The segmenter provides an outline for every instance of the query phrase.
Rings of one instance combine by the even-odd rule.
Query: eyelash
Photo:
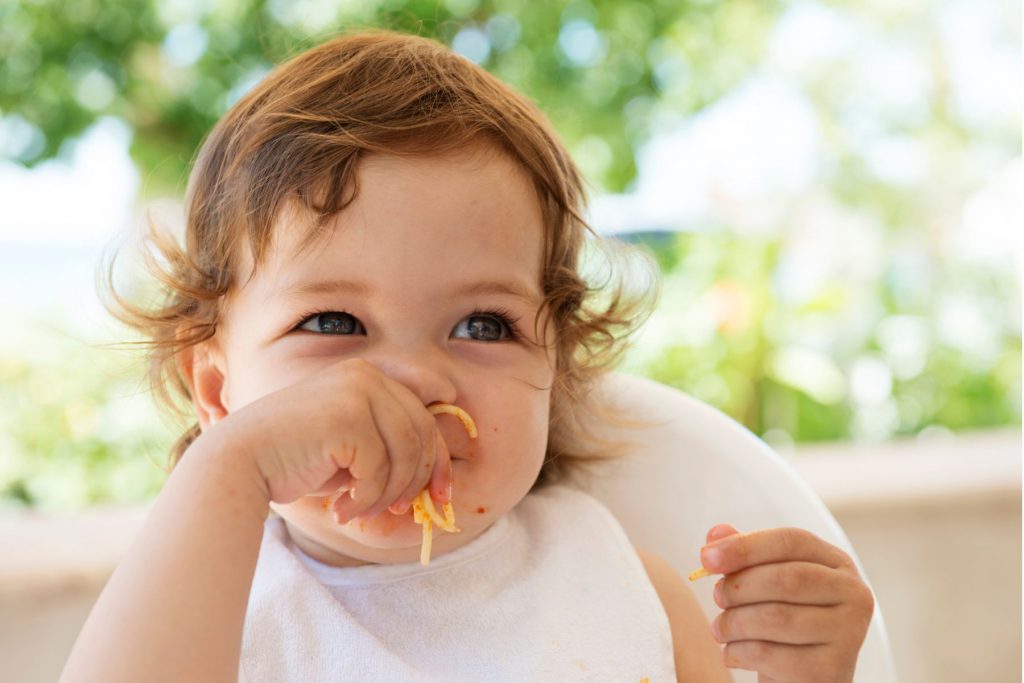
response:
[[[464,317],[488,316],[498,320],[505,326],[508,332],[508,337],[502,341],[510,342],[520,339],[517,325],[519,318],[514,316],[506,309],[499,307],[494,307],[489,309],[475,310]],[[298,331],[302,325],[314,317],[326,313],[344,313],[355,318],[354,314],[341,310],[333,310],[313,309],[301,315],[292,327],[292,331]]]

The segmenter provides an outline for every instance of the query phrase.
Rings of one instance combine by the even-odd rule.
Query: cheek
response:
[[[528,478],[530,486],[543,461],[547,445],[549,422],[549,402],[550,392],[527,388],[528,394],[521,393],[517,396],[506,394],[505,399],[493,406],[491,414],[498,416],[481,437],[486,440],[481,443],[483,453],[494,456],[487,469],[493,474],[517,483]]]
[[[275,392],[289,387],[321,370],[328,362],[312,363],[306,362],[301,364],[253,354],[248,356],[243,349],[233,357],[229,369],[233,367],[240,370],[230,374],[226,384],[226,397],[229,408],[233,411]]]

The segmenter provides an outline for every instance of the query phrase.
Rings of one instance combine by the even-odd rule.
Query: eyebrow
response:
[[[444,293],[448,297],[461,297],[470,294],[486,294],[511,296],[530,303],[539,303],[540,296],[519,280],[485,280],[466,282]],[[372,288],[365,283],[347,280],[324,280],[297,284],[275,292],[270,298],[284,297],[297,298],[313,295],[345,293],[360,296],[368,296]]]

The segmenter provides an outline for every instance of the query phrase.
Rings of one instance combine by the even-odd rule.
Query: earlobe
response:
[[[201,344],[182,352],[181,366],[188,383],[191,397],[201,429],[205,431],[228,415],[226,365],[218,352],[207,344]]]

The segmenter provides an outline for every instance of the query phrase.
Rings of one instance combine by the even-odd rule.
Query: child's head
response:
[[[272,72],[222,118],[202,147],[189,182],[184,250],[155,229],[150,236],[166,264],[150,259],[168,295],[156,310],[134,306],[115,295],[115,314],[142,332],[152,349],[150,379],[160,398],[172,409],[177,392],[206,423],[345,357],[364,356],[429,401],[457,402],[471,412],[499,410],[516,430],[505,435],[537,449],[535,466],[523,467],[528,485],[552,481],[598,453],[584,431],[593,380],[619,356],[623,334],[640,322],[651,300],[628,300],[618,286],[600,292],[604,305],[596,305],[578,269],[587,228],[580,215],[584,198],[580,176],[564,148],[535,106],[483,70],[434,41],[386,32],[341,37],[303,53]],[[223,387],[204,396],[190,386],[189,370],[198,357],[209,358],[223,376]],[[360,281],[367,291],[293,292],[312,282]],[[462,286],[482,281],[514,283],[526,296],[481,289],[457,292]],[[175,463],[202,428],[196,423],[174,445],[171,461]],[[507,341],[501,315],[514,320],[518,339]]]

